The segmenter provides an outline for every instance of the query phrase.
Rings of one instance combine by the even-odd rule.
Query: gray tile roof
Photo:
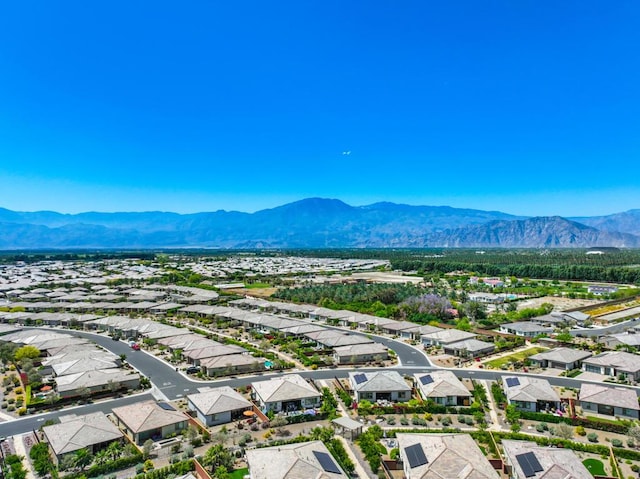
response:
[[[396,436],[401,457],[409,473],[406,479],[498,479],[499,476],[470,435],[466,434],[416,434],[398,433]],[[427,460],[425,464],[410,467],[406,451],[410,446],[419,445]]]
[[[252,387],[262,400],[263,402],[267,403],[294,400],[306,398],[320,397],[321,395],[317,390],[298,374],[292,374],[283,377],[271,379],[266,381],[261,381],[252,383]]]
[[[608,351],[584,360],[583,364],[589,365],[606,366],[613,367],[618,370],[625,372],[634,373],[640,371],[640,356],[638,355],[622,351]]]
[[[542,447],[531,441],[518,441],[503,439],[502,444],[507,462],[513,466],[513,473],[516,479],[584,479],[592,477],[590,472],[586,468],[576,454],[571,449]],[[538,472],[533,475],[526,476],[515,457],[529,452],[532,452],[543,470]]]
[[[140,402],[125,406],[114,408],[113,413],[134,433],[155,429],[170,425],[179,423],[183,421],[187,421],[187,417],[182,412],[174,410],[168,410],[163,408],[153,400]]]
[[[207,415],[216,414],[224,412],[250,408],[253,404],[229,386],[223,386],[218,388],[205,389],[196,394],[187,395],[188,402],[198,409],[202,414]]]
[[[452,397],[470,397],[473,395],[456,376],[453,372],[444,370],[435,370],[428,373],[423,373],[415,374],[416,385],[425,399],[433,398]],[[427,376],[431,376],[432,382],[423,383],[421,379]]]
[[[526,376],[517,376],[519,384],[509,387],[506,380],[513,376],[503,376],[502,379],[505,393],[509,401],[515,401],[532,402],[543,401],[560,402],[560,398],[553,388],[547,380]]]
[[[345,473],[340,469],[340,474],[326,471],[313,452],[328,454],[333,463],[337,466],[337,461],[332,457],[324,444],[320,440],[311,442],[283,445],[249,450],[245,452],[250,473],[252,479],[348,479]]]
[[[380,392],[403,391],[411,391],[411,388],[400,374],[396,371],[385,370],[383,371],[360,373],[349,373],[350,382],[355,390],[359,392]],[[365,376],[366,379],[362,382],[358,384],[354,377],[361,374]]]
[[[640,410],[638,403],[638,398],[635,391],[627,388],[619,387],[611,387],[598,384],[587,383],[583,383],[580,390],[579,399],[581,401],[635,410]]]
[[[588,351],[581,350],[563,347],[561,347],[539,353],[532,356],[528,359],[540,361],[544,360],[562,363],[571,363],[591,357],[592,353]]]
[[[66,454],[72,452],[97,444],[121,439],[123,436],[120,430],[101,412],[96,412],[88,415],[78,416],[73,415],[60,417],[60,423],[42,428],[47,441],[56,455]]]

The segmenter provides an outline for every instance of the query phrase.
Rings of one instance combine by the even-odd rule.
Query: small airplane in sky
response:
[[[344,152],[343,150],[342,155],[350,155],[351,153],[351,151],[349,150],[345,151]]]

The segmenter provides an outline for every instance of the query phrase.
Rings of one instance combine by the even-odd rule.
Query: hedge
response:
[[[563,422],[575,426],[584,426],[582,427],[593,429],[622,434],[626,434],[630,425],[622,421],[618,424],[608,421],[599,421],[585,418],[577,417],[572,418],[568,417],[556,416],[552,414],[534,412],[520,411],[520,419],[552,423],[559,423]]]
[[[156,470],[152,470],[146,473],[139,474],[135,476],[135,479],[164,479],[171,475],[172,476],[178,475],[179,476],[184,475],[191,471],[196,470],[193,458],[185,461],[177,462],[168,466]]]
[[[65,479],[78,479],[84,476],[88,478],[98,476],[107,473],[124,469],[132,466],[142,461],[142,454],[138,453],[133,455],[117,459],[113,461],[110,461],[100,465],[95,465],[83,472],[72,473],[65,475]]]
[[[436,404],[432,402],[428,402],[421,405],[415,406],[410,406],[407,404],[397,404],[393,406],[385,406],[373,405],[371,409],[373,415],[392,414],[419,414],[423,413],[440,414],[450,414],[473,415],[476,409],[468,407],[445,406]]]

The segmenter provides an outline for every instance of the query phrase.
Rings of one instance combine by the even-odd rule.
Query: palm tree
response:
[[[93,461],[94,457],[88,449],[85,448],[77,450],[74,457],[74,466],[78,468],[82,471]]]
[[[109,445],[106,450],[110,458],[114,461],[121,455],[122,451],[122,447],[121,443],[117,441],[112,441]]]

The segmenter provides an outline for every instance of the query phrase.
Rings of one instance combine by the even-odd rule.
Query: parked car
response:
[[[190,366],[186,368],[186,372],[189,374],[197,374],[199,371],[200,373],[200,368],[197,366]]]

